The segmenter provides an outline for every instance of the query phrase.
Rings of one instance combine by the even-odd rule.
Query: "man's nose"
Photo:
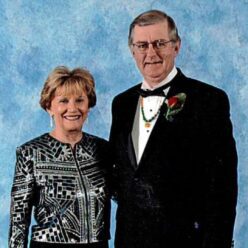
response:
[[[157,55],[156,54],[156,49],[155,51],[154,46],[151,42],[148,47],[147,54],[149,56]]]

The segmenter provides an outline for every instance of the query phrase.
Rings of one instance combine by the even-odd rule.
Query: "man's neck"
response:
[[[170,73],[167,76],[167,77],[160,82],[156,83],[153,84],[148,82],[144,79],[141,87],[142,89],[146,89],[153,90],[162,86],[168,83],[176,76],[177,72],[177,70],[175,66],[174,66]]]

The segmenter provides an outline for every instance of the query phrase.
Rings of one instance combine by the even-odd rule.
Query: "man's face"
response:
[[[160,50],[158,49],[154,49],[151,43],[148,48],[145,52],[140,52],[137,46],[131,46],[131,51],[138,67],[140,71],[144,78],[150,86],[154,86],[160,82],[165,79],[172,69],[174,65],[175,59],[179,51],[180,47],[180,42],[179,41],[175,42],[170,42],[166,43],[166,47]],[[146,26],[135,26],[133,32],[133,44],[140,44],[148,42],[149,43],[159,40],[170,41],[169,31],[168,28],[167,21],[158,23]]]

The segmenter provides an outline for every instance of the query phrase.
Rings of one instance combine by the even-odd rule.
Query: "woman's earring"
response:
[[[54,116],[50,115],[50,127],[53,128],[53,117]]]
[[[88,125],[88,112],[84,121],[84,124],[87,125]]]
[[[84,125],[88,125],[89,111],[88,109],[88,113],[87,111],[83,124]]]

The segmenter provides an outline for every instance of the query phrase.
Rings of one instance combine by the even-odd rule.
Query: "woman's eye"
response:
[[[77,103],[81,103],[85,102],[85,98],[83,97],[81,98],[76,99],[76,101]]]
[[[69,101],[66,99],[60,99],[59,102],[62,103],[67,103]]]

